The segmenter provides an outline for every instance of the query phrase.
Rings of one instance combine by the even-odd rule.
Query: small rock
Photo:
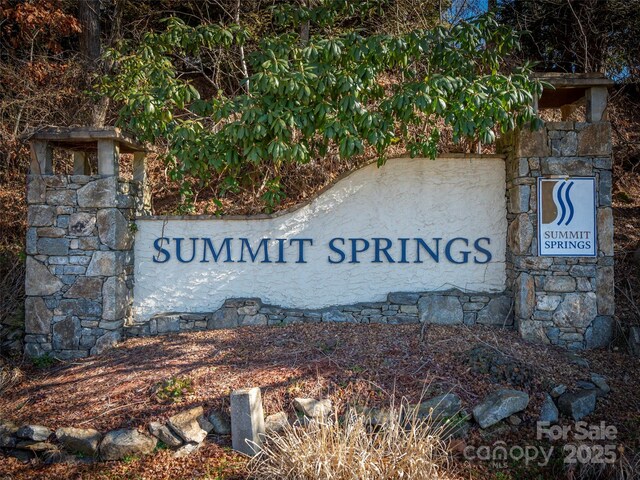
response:
[[[53,432],[47,427],[39,425],[26,425],[17,430],[16,435],[19,438],[39,442],[46,441]]]
[[[223,412],[219,411],[213,411],[209,413],[208,421],[212,424],[214,433],[221,435],[231,435],[231,425],[229,415]]]
[[[15,458],[19,461],[23,463],[29,463],[35,456],[34,452],[17,449],[13,449],[5,451],[5,453],[10,456]]]
[[[462,405],[461,399],[456,395],[452,393],[446,393],[448,394],[438,396],[423,402],[420,405],[417,414],[418,418],[422,418],[431,417],[432,420],[445,419],[454,416],[461,411]]]
[[[214,429],[213,424],[207,420],[209,419],[203,415],[201,415],[197,420],[200,427],[201,428],[208,434]]]
[[[589,364],[587,360],[580,356],[572,352],[567,352],[566,356],[568,361],[572,364],[582,367],[587,368],[589,368]]]
[[[548,422],[551,424],[557,423],[559,416],[558,409],[555,404],[552,397],[548,394],[545,394],[545,399],[542,404],[538,420],[541,422]]]
[[[281,433],[288,427],[289,423],[288,417],[285,412],[281,411],[274,414],[270,415],[265,418],[265,433]]]
[[[162,441],[166,445],[173,448],[181,446],[183,442],[180,438],[176,435],[167,427],[158,422],[151,422],[148,427],[150,434]]]
[[[516,415],[512,415],[508,417],[508,423],[514,426],[519,426],[522,422],[522,420]]]
[[[189,442],[184,445],[175,451],[174,458],[182,458],[187,456],[199,449],[201,443]]]
[[[58,450],[57,446],[49,442],[36,442],[28,440],[24,440],[16,443],[16,448],[36,452],[41,452],[54,451]]]
[[[66,427],[56,429],[56,437],[60,443],[64,446],[66,450],[72,453],[80,453],[87,456],[94,456],[97,452],[99,443],[102,437],[100,433],[94,429],[86,429]]]
[[[524,392],[518,390],[502,389],[488,395],[483,401],[473,409],[473,418],[480,424],[481,428],[486,428],[493,425],[515,413],[524,410],[527,406],[529,402],[529,396]]]
[[[16,438],[9,434],[2,433],[4,434],[0,434],[0,448],[13,448],[15,447],[17,442]]]
[[[556,386],[552,389],[550,393],[553,398],[557,398],[558,397],[566,392],[567,388],[564,384],[561,384]]]
[[[576,421],[580,420],[594,411],[596,406],[596,394],[595,390],[579,390],[578,392],[572,393],[566,393],[559,397],[558,402],[559,410],[564,414],[572,417]]]
[[[611,390],[604,376],[594,373],[592,373],[590,377],[591,382],[601,391],[603,395],[608,394]]]
[[[179,413],[169,418],[167,422],[170,428],[182,438],[186,443],[200,443],[206,438],[207,432],[202,429],[197,419],[203,415],[203,409],[201,405]]]
[[[327,399],[318,400],[310,398],[294,398],[294,408],[299,412],[310,419],[323,420],[327,418],[331,412],[332,408],[332,404],[331,400]]]
[[[99,449],[102,460],[119,460],[125,457],[136,455],[143,455],[152,453],[156,446],[157,442],[156,438],[144,434],[134,429],[119,429],[107,433],[101,443]]]
[[[18,430],[18,428],[16,424],[10,421],[4,420],[0,420],[0,434],[7,434],[11,435],[15,434]]]
[[[576,386],[581,389],[586,390],[594,390],[596,387],[593,383],[581,380],[580,380],[576,382]]]

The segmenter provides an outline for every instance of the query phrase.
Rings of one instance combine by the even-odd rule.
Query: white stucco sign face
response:
[[[566,178],[538,178],[538,197],[539,255],[544,256],[568,256],[585,257],[596,256],[596,216],[595,179],[591,177],[570,177]]]
[[[134,310],[136,320],[142,321],[159,312],[215,312],[227,298],[260,297],[265,303],[294,308],[316,308],[361,302],[384,300],[390,291],[437,291],[455,288],[477,292],[499,292],[505,289],[506,212],[504,162],[498,158],[466,159],[461,158],[419,159],[402,159],[389,160],[381,169],[371,164],[341,180],[310,203],[294,211],[268,218],[223,219],[195,217],[188,219],[139,218],[135,246],[135,275]]]

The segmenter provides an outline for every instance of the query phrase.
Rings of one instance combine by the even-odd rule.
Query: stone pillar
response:
[[[611,204],[612,175],[611,140],[610,123],[605,121],[590,123],[569,121],[548,123],[540,131],[532,132],[527,130],[515,133],[502,140],[506,151],[508,221],[507,278],[514,295],[516,324],[522,336],[529,340],[560,345],[572,350],[603,347],[609,343],[612,337],[614,306],[613,250],[613,222]],[[597,258],[583,257],[538,257],[537,232],[537,177],[558,175],[595,177],[596,183],[597,231],[598,239]]]
[[[39,356],[48,352],[59,358],[72,359],[99,353],[122,338],[124,321],[129,317],[133,283],[133,256],[134,218],[137,208],[142,205],[142,189],[138,182],[118,179],[116,165],[103,164],[102,171],[111,172],[106,175],[67,175],[48,173],[47,153],[51,148],[46,142],[38,141],[32,144],[35,159],[34,168],[27,180],[28,222],[26,252],[25,353],[30,356]],[[111,141],[113,152],[108,152],[107,142],[98,147],[103,158],[117,160],[117,149]],[[76,154],[74,172],[86,171],[86,155]]]

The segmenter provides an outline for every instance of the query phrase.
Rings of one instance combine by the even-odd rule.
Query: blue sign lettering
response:
[[[484,264],[491,262],[493,256],[490,250],[491,241],[490,237],[480,237],[473,240],[463,237],[456,237],[451,239],[410,237],[392,239],[386,237],[354,238],[333,237],[324,245],[328,250],[327,260],[329,264],[394,263],[402,264],[415,263],[438,263],[442,260],[458,265],[471,263]],[[314,238],[264,238],[256,240],[228,237],[217,239],[206,237],[159,237],[154,240],[153,245],[155,251],[151,261],[155,263],[168,263],[173,257],[180,263],[189,263],[196,261],[203,263],[273,263],[284,264],[289,263],[308,264],[308,250],[314,247]]]

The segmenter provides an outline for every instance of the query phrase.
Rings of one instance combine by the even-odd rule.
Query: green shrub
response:
[[[175,376],[157,384],[154,389],[155,395],[161,402],[172,402],[177,403],[183,400],[183,397],[188,394],[193,393],[192,378],[186,377]]]

